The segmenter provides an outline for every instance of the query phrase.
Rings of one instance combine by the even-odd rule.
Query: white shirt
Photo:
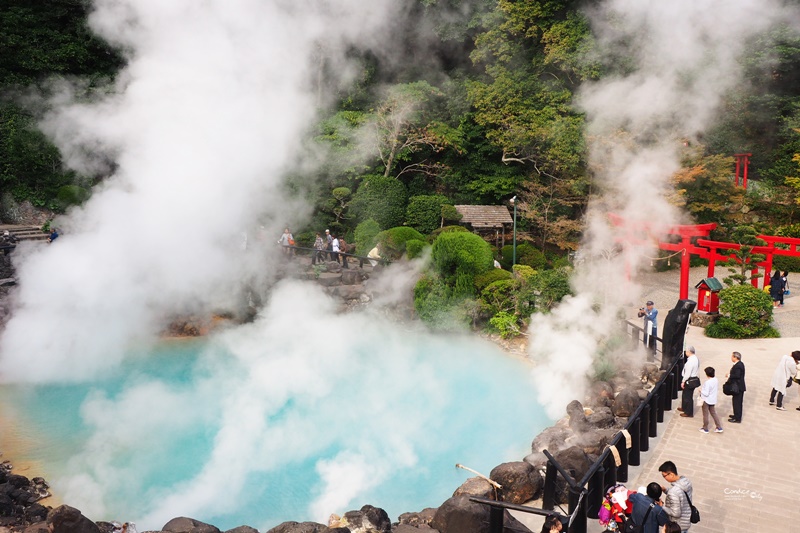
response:
[[[691,377],[694,377],[698,375],[699,365],[699,361],[697,355],[693,355],[688,357],[684,366],[682,373],[682,384]]]
[[[710,405],[714,405],[717,403],[718,387],[718,380],[715,376],[714,378],[709,378],[703,385],[701,390],[700,395],[704,402]]]
[[[332,242],[332,251],[335,252],[339,252],[340,250],[340,244],[338,238],[334,238]]]

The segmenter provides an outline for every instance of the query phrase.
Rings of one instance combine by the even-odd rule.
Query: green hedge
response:
[[[474,277],[488,271],[493,268],[493,259],[490,246],[480,236],[466,232],[450,232],[441,234],[433,244],[432,255],[433,265],[446,283],[455,285],[457,294],[464,296],[471,296],[474,292]]]
[[[372,219],[368,219],[358,224],[355,230],[356,253],[365,256],[372,250],[376,243],[376,236],[380,233],[381,229],[378,223]]]
[[[494,268],[494,269],[474,277],[474,284],[476,289],[479,293],[490,284],[496,281],[505,280],[509,280],[513,278],[513,275],[509,272],[505,270]]]
[[[406,224],[424,234],[428,234],[435,230],[441,226],[442,206],[450,202],[445,196],[439,195],[420,195],[411,197],[406,212]]]
[[[396,260],[403,256],[406,251],[406,242],[413,240],[425,242],[425,237],[417,231],[409,227],[401,226],[380,232],[375,238],[380,247],[381,257],[392,260]]]
[[[362,220],[370,218],[376,221],[382,229],[400,226],[405,218],[408,195],[405,185],[397,179],[374,175],[365,177],[350,203],[350,211]]]
[[[705,331],[707,336],[714,338],[752,338],[779,337],[778,332],[771,326],[773,309],[773,303],[769,294],[746,283],[745,285],[735,285],[720,291],[720,311],[722,315],[717,322],[708,326]]]
[[[406,242],[406,252],[408,259],[414,259],[422,256],[424,249],[429,246],[426,242],[419,240],[415,239],[411,239]]]
[[[546,267],[548,262],[545,254],[529,243],[518,243],[516,251],[516,263],[529,266],[536,270],[539,270]],[[503,246],[501,252],[502,259],[500,261],[504,269],[511,270],[513,259],[513,244]]]

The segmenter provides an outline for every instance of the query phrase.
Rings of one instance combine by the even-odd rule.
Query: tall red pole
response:
[[[739,187],[740,166],[741,160],[739,156],[740,155],[736,155],[735,180],[735,186]]]
[[[743,165],[744,163],[743,180],[743,189],[747,189],[748,170],[749,164],[749,154],[745,154],[743,160],[744,158]]]
[[[690,266],[690,255],[687,250],[687,248],[690,244],[690,237],[686,235],[682,238],[681,265],[679,299],[687,299],[688,297],[689,274]]]

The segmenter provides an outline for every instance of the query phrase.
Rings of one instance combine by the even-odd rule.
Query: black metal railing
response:
[[[359,264],[362,265],[366,261],[374,261],[383,265],[388,265],[392,261],[382,258],[375,258],[366,256],[362,256],[345,252],[334,252],[327,249],[321,250],[311,247],[305,247],[294,245],[281,245],[281,248],[285,250],[299,251],[303,252],[303,255],[308,255],[312,258],[314,254],[318,254],[317,256],[321,261],[326,255],[330,258],[334,256],[351,258],[359,260]],[[309,254],[305,254],[305,252],[309,252]]]
[[[513,506],[500,502],[475,498],[470,499],[502,511],[490,513],[490,533],[503,533],[503,508],[542,515],[552,515],[558,503],[558,475],[567,483],[568,524],[567,533],[587,533],[588,519],[596,519],[604,498],[606,487],[629,481],[629,466],[641,466],[641,453],[649,450],[650,439],[658,436],[658,424],[664,421],[664,412],[672,410],[672,401],[678,398],[684,359],[679,357],[671,363],[654,387],[631,415],[622,431],[617,433],[602,453],[580,480],[575,480],[547,450],[542,451],[547,458],[541,509],[525,506]],[[627,321],[626,329],[636,345],[641,341],[639,335],[643,329]],[[662,338],[656,337],[656,349],[652,355],[654,360],[656,354],[663,354]],[[612,450],[616,450],[619,464]]]

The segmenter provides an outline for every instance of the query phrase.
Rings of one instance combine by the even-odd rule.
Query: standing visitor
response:
[[[727,376],[728,378],[726,385],[733,387],[732,398],[733,414],[729,416],[729,422],[734,423],[741,423],[742,417],[743,399],[743,395],[746,390],[745,381],[745,366],[741,361],[741,354],[738,352],[733,352],[731,356],[731,360],[734,364]]]
[[[331,242],[331,260],[336,261],[338,264],[339,262],[340,240],[334,235]]]
[[[700,380],[698,376],[699,368],[699,360],[696,355],[694,346],[688,346],[684,352],[686,359],[683,369],[681,385],[682,391],[682,407],[678,408],[681,417],[693,417],[694,406],[693,401],[693,395],[694,389],[700,386]]]
[[[665,525],[670,520],[661,505],[660,499],[663,491],[661,487],[658,483],[652,482],[646,486],[646,495],[638,492],[631,494],[629,498],[632,503],[632,512],[630,518],[636,525],[640,525],[642,533],[658,533],[661,526]]]
[[[712,367],[707,367],[703,370],[707,378],[708,378],[702,386],[700,396],[703,401],[702,409],[703,415],[703,425],[700,431],[708,435],[709,431],[708,426],[709,424],[709,412],[715,423],[715,433],[722,433],[723,429],[720,421],[716,413],[715,407],[717,402],[718,390],[718,381],[715,375],[715,369]]]
[[[331,234],[329,229],[325,229],[325,243],[326,249],[328,253],[328,260],[331,260],[332,244],[333,238]]]
[[[345,270],[349,268],[348,264],[347,255],[348,252],[347,247],[347,243],[343,236],[339,240],[339,247],[340,253],[342,260],[342,265]]]
[[[782,285],[783,285],[783,289],[780,295],[780,306],[782,307],[784,304],[784,296],[789,294],[788,283],[788,271],[784,270],[781,275]]]
[[[290,255],[292,251],[290,247],[294,244],[293,237],[288,228],[285,228],[284,232],[279,239],[278,242],[283,248],[284,255]]]
[[[781,298],[783,294],[784,286],[780,271],[777,269],[770,280],[770,295],[773,301],[773,307],[780,307]]]
[[[323,262],[324,258],[324,251],[325,245],[320,233],[316,232],[315,241],[313,247],[314,249],[312,253],[312,265],[315,265],[318,260]]]
[[[644,343],[653,354],[655,353],[656,349],[657,325],[657,320],[658,310],[654,308],[654,302],[649,299],[646,303],[646,307],[640,308],[638,315],[639,317],[644,319],[644,323],[643,327],[644,331]]]
[[[787,392],[787,388],[791,386],[792,378],[797,375],[797,365],[800,360],[800,351],[793,351],[791,355],[783,355],[773,374],[771,383],[772,389],[769,401],[769,405],[776,405],[776,394],[777,396],[777,403],[776,410],[785,411],[783,400]]]
[[[692,485],[690,480],[684,476],[678,476],[676,465],[671,461],[666,461],[659,468],[660,473],[665,480],[671,484],[669,488],[662,486],[662,490],[666,492],[666,496],[663,508],[671,520],[679,524],[682,532],[687,533],[691,525],[691,502],[693,494]]]

